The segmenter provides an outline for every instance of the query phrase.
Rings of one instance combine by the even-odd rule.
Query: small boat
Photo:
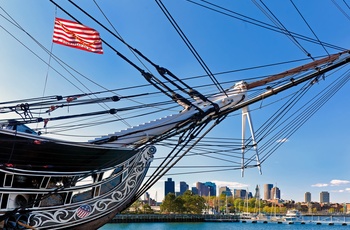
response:
[[[278,216],[274,215],[276,216],[271,216],[270,219],[271,222],[282,222],[283,221],[283,217]]]
[[[254,215],[252,213],[248,212],[242,212],[240,215],[240,219],[254,219]]]
[[[268,216],[263,213],[261,213],[257,214],[255,217],[254,215],[252,219],[255,220],[267,220],[268,218],[266,217]]]
[[[288,222],[292,221],[296,221],[301,219],[301,215],[300,211],[299,211],[295,209],[291,209],[293,210],[288,210],[286,214],[283,218],[284,221],[288,221]]]

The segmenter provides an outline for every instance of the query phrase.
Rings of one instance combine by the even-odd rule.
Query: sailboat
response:
[[[264,102],[286,91],[297,88],[293,94],[300,96],[323,80],[333,77],[331,73],[350,62],[349,50],[321,43],[338,51],[312,60],[297,67],[256,79],[234,79],[225,90],[190,44],[190,48],[213,83],[210,92],[205,93],[201,92],[170,70],[157,64],[86,11],[90,6],[81,6],[71,1],[61,5],[52,0],[47,8],[58,10],[63,15],[79,25],[87,25],[70,13],[72,11],[85,21],[89,21],[103,32],[101,43],[128,65],[135,68],[140,77],[131,81],[135,84],[140,80],[146,85],[145,91],[132,94],[116,94],[128,88],[116,90],[108,89],[74,93],[59,95],[27,97],[2,100],[0,104],[1,117],[0,124],[0,182],[0,223],[2,229],[97,229],[128,207],[158,181],[186,155],[193,153],[198,156],[198,148],[210,132],[233,114],[242,111],[242,137],[239,146],[240,163],[231,160],[233,170],[241,170],[242,176],[247,168],[257,167],[261,174],[261,165],[275,149],[265,152],[258,148],[263,138],[256,133],[252,123],[250,106]],[[45,61],[19,39],[25,37],[30,40],[32,46],[37,46],[71,75],[81,75],[78,71],[68,66],[33,36],[5,9],[1,7],[2,15],[7,26],[17,31],[14,33],[2,26],[2,32],[11,38],[32,55],[28,61],[33,57],[37,58],[58,75],[62,75],[51,62]],[[92,138],[82,130],[103,123],[106,129],[116,128],[108,124],[117,121],[127,123],[122,115],[128,115],[134,122],[139,121],[139,125],[127,125],[128,128],[110,132],[104,135],[97,135]],[[157,74],[152,73],[146,68],[142,68],[115,48],[110,42],[116,39],[155,70]],[[150,170],[158,150],[165,147],[170,147],[169,152],[155,169]],[[80,137],[90,137],[85,141],[73,141],[74,135],[68,135],[61,140],[57,135],[62,131],[78,131]],[[87,45],[79,37],[61,24],[66,18],[54,25],[61,26],[77,40],[80,48]],[[334,87],[345,84],[349,74],[335,76]],[[156,2],[168,19],[173,19],[160,0]],[[138,98],[153,96],[157,103],[146,103]],[[323,104],[329,97],[330,92],[325,91],[320,96]],[[141,116],[147,117],[166,113],[167,115],[140,121]],[[295,102],[291,102],[281,110],[287,111]],[[116,108],[111,108],[109,103],[122,103]],[[246,122],[249,127],[250,137],[246,138]],[[91,105],[99,105],[93,110],[84,110]],[[18,88],[21,82],[15,82],[14,91]],[[290,132],[282,134],[289,137],[296,130]],[[82,51],[67,56],[82,55]],[[25,94],[34,87],[26,87]],[[3,86],[7,94],[13,93]],[[40,28],[40,34],[48,32]],[[314,112],[307,112],[306,118]],[[105,120],[94,118],[104,116]],[[299,36],[294,33],[286,36]],[[71,52],[67,46],[65,52]],[[55,84],[52,90],[58,90]],[[152,88],[158,92],[148,91]],[[29,9],[37,10],[38,6]],[[68,111],[68,115],[60,115]],[[22,32],[22,36],[15,35]],[[150,108],[150,112],[143,111]]]
[[[247,188],[246,193],[246,195],[245,195],[243,211],[244,212],[240,213],[240,219],[247,219],[251,220],[251,219],[255,218],[255,214],[251,213],[249,210],[249,191]]]
[[[255,212],[254,220],[267,221],[267,215],[265,213],[261,212],[261,204],[260,187],[258,184],[256,187],[255,200],[256,198],[255,206],[254,210],[259,210]]]

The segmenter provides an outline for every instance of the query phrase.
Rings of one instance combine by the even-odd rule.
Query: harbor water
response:
[[[230,230],[234,229],[239,230],[305,230],[350,230],[350,217],[345,217],[307,216],[303,216],[301,221],[296,221],[292,224],[286,222],[282,223],[268,221],[264,223],[263,221],[258,221],[255,223],[250,220],[235,222],[158,222],[136,223],[111,223],[107,224],[98,230],[128,230],[141,229],[164,230],[192,230],[196,229],[205,230]]]
[[[164,230],[222,230],[342,230],[342,229],[346,230],[350,229],[349,225],[345,226],[339,225],[325,225],[307,224],[303,225],[299,224],[292,224],[262,223],[252,223],[230,222],[212,222],[182,223],[161,223],[117,223],[107,224],[98,230],[130,230],[141,229]]]

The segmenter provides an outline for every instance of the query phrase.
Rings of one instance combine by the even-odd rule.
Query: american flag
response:
[[[55,21],[53,37],[53,42],[59,44],[80,49],[87,51],[96,53],[103,54],[102,43],[99,33],[95,30],[91,28],[73,21],[68,20],[59,18],[55,18]]]
[[[77,216],[80,218],[84,218],[88,216],[91,212],[92,211],[92,207],[90,205],[86,204],[81,206],[80,206],[78,210],[77,211]]]

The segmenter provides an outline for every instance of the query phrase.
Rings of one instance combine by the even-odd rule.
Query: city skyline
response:
[[[174,183],[175,185],[173,193],[177,195],[182,195],[184,191],[181,191],[181,184],[185,185],[187,188],[195,194],[202,196],[220,196],[222,193],[228,196],[232,196],[236,198],[247,199],[245,198],[259,197],[264,200],[272,200],[276,199],[281,200],[288,201],[292,200],[296,202],[308,202],[331,203],[347,203],[345,202],[332,202],[330,198],[330,193],[327,191],[321,191],[319,194],[319,200],[313,200],[312,197],[314,197],[311,192],[305,191],[304,196],[304,200],[297,201],[299,200],[290,199],[286,200],[281,197],[281,189],[276,186],[273,186],[273,184],[264,184],[262,188],[258,185],[256,185],[254,197],[251,191],[240,188],[230,188],[227,186],[219,186],[215,184],[215,182],[208,181],[204,183],[202,182],[196,182],[194,187],[189,187],[185,181],[180,181],[176,187],[176,181],[172,180],[172,178],[167,178],[167,181],[164,182],[164,191],[166,191],[169,182]],[[215,192],[210,195],[210,190],[213,191],[210,187],[215,187]],[[161,202],[159,199],[157,202]],[[178,187],[178,190],[175,189]]]

